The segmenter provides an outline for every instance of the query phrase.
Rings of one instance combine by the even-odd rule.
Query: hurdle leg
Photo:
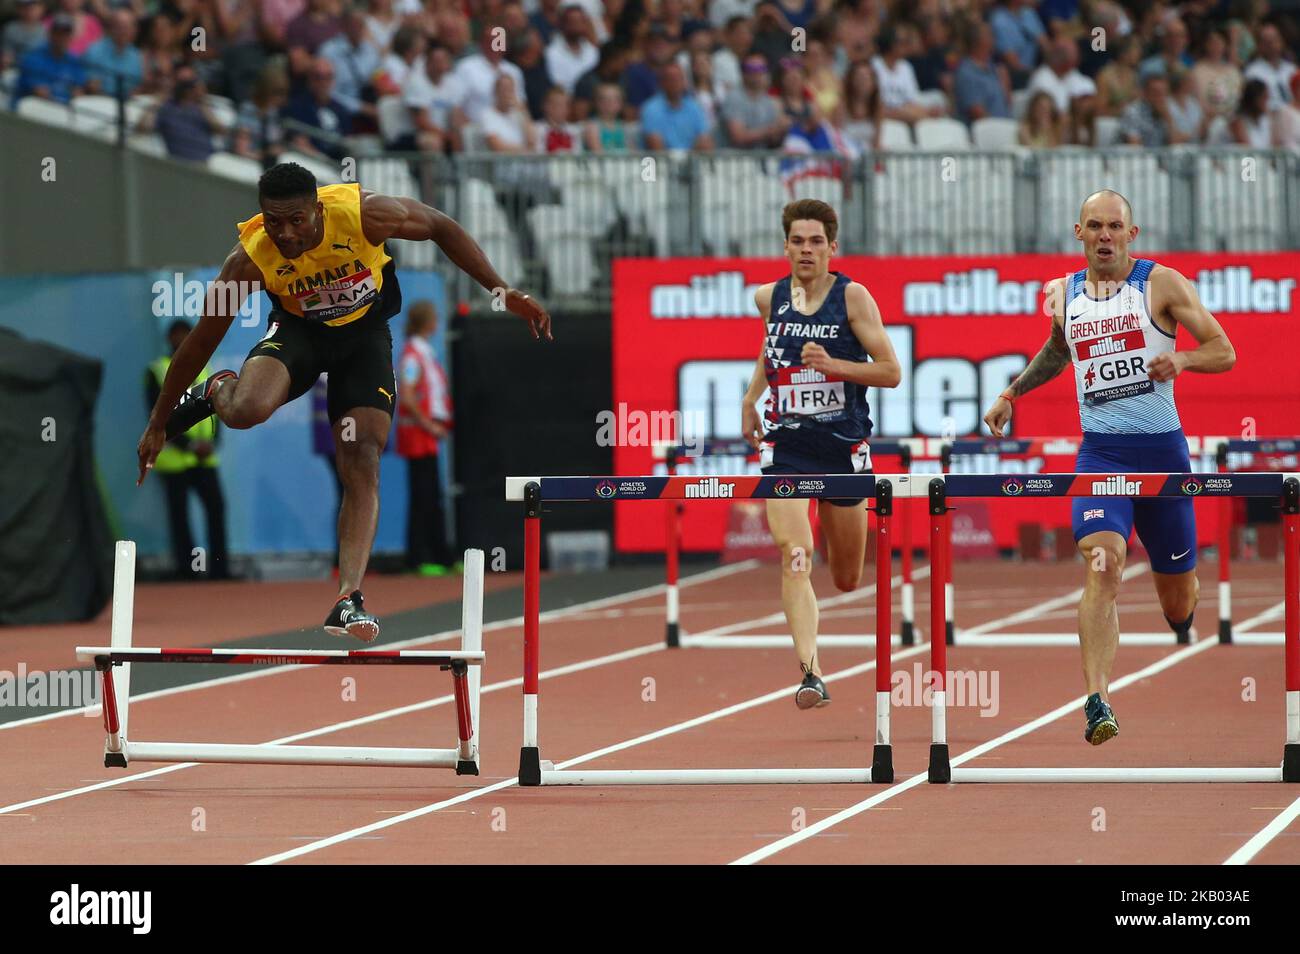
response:
[[[1219,554],[1219,580],[1218,584],[1219,606],[1219,639],[1221,643],[1232,643],[1231,583],[1231,542],[1234,505],[1234,498],[1225,496],[1219,502],[1218,550]]]
[[[897,511],[898,521],[901,525],[902,555],[901,624],[900,636],[902,646],[910,646],[915,644],[914,609],[912,521],[913,506],[910,497],[904,497],[898,502]]]
[[[955,626],[954,622],[955,602],[955,592],[953,582],[952,555],[952,527],[953,523],[951,511],[946,509],[942,517],[944,524],[942,548],[943,554],[942,566],[944,583],[944,598],[945,611],[943,631],[947,645],[955,645]]]
[[[128,742],[128,729],[131,663],[122,663],[116,676],[111,665],[102,670],[105,726],[107,733],[104,754],[104,767],[127,767],[129,761]],[[122,540],[115,543],[113,599],[110,646],[115,649],[126,649],[132,646],[132,637],[136,548],[134,541]],[[110,713],[113,725],[110,729]]]
[[[520,786],[539,786],[541,782],[541,768],[538,741],[538,701],[540,586],[540,538],[541,486],[535,482],[529,482],[525,489],[524,651],[523,702],[523,743],[521,750],[518,777]]]
[[[931,481],[929,489],[931,554],[931,629],[930,645],[932,689],[932,739],[927,779],[931,783],[947,783],[951,781],[951,767],[946,739],[946,697],[945,682],[947,641],[937,636],[944,631],[946,617],[946,596],[947,586],[944,572],[948,526],[945,518],[947,507],[943,480],[937,479]]]
[[[667,509],[666,574],[666,645],[671,648],[680,647],[679,612],[679,574],[681,534],[681,505],[675,500],[667,500]]]
[[[479,651],[482,647],[482,610],[485,554],[481,549],[465,550],[462,613],[462,650]],[[465,689],[468,720],[468,732],[461,730],[456,774],[478,775],[480,765],[480,702],[482,666],[469,666]],[[459,717],[461,706],[458,698],[457,707]]]
[[[877,587],[876,596],[876,729],[871,771],[871,781],[877,783],[893,783],[894,777],[890,731],[890,705],[892,649],[892,542],[890,530],[893,507],[892,484],[887,480],[879,480],[876,485],[876,521],[877,527],[876,550]]]
[[[1282,770],[1283,782],[1300,783],[1300,475],[1288,475],[1284,483],[1282,505],[1284,542],[1285,610],[1285,658],[1287,731]]]

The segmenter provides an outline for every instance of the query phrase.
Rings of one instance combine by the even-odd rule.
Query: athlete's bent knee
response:
[[[861,583],[862,573],[862,568],[858,567],[856,572],[850,568],[838,569],[833,569],[832,576],[835,587],[843,592],[851,592],[857,589]]]
[[[811,548],[801,544],[788,544],[782,546],[782,560],[783,574],[788,577],[799,577],[806,578],[810,576],[812,559]]]

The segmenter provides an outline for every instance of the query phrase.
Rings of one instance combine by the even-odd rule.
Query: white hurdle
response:
[[[119,541],[115,547],[115,561],[111,645],[106,647],[76,647],[77,659],[93,662],[103,677],[104,766],[125,768],[132,762],[195,762],[265,764],[355,765],[454,769],[458,775],[478,775],[480,767],[479,736],[481,669],[486,657],[482,649],[483,550],[466,550],[463,592],[461,650],[446,651],[310,649],[156,648],[134,647],[132,630],[136,549],[133,541]],[[455,748],[422,748],[130,741],[128,731],[131,667],[133,663],[215,663],[269,666],[344,665],[402,665],[435,666],[452,674],[458,733]]]

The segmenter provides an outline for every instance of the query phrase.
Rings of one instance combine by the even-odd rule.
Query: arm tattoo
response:
[[[1011,384],[1010,389],[1015,396],[1020,396],[1054,378],[1071,363],[1069,348],[1065,339],[1062,327],[1053,322],[1052,335],[1020,376]]]

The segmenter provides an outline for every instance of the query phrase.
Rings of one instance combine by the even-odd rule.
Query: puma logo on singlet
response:
[[[332,243],[332,250],[346,250],[353,253],[351,246],[351,240],[349,237],[345,243]]]
[[[378,392],[384,395],[387,399],[390,405],[392,404],[393,400],[393,395],[381,387],[377,388]]]

